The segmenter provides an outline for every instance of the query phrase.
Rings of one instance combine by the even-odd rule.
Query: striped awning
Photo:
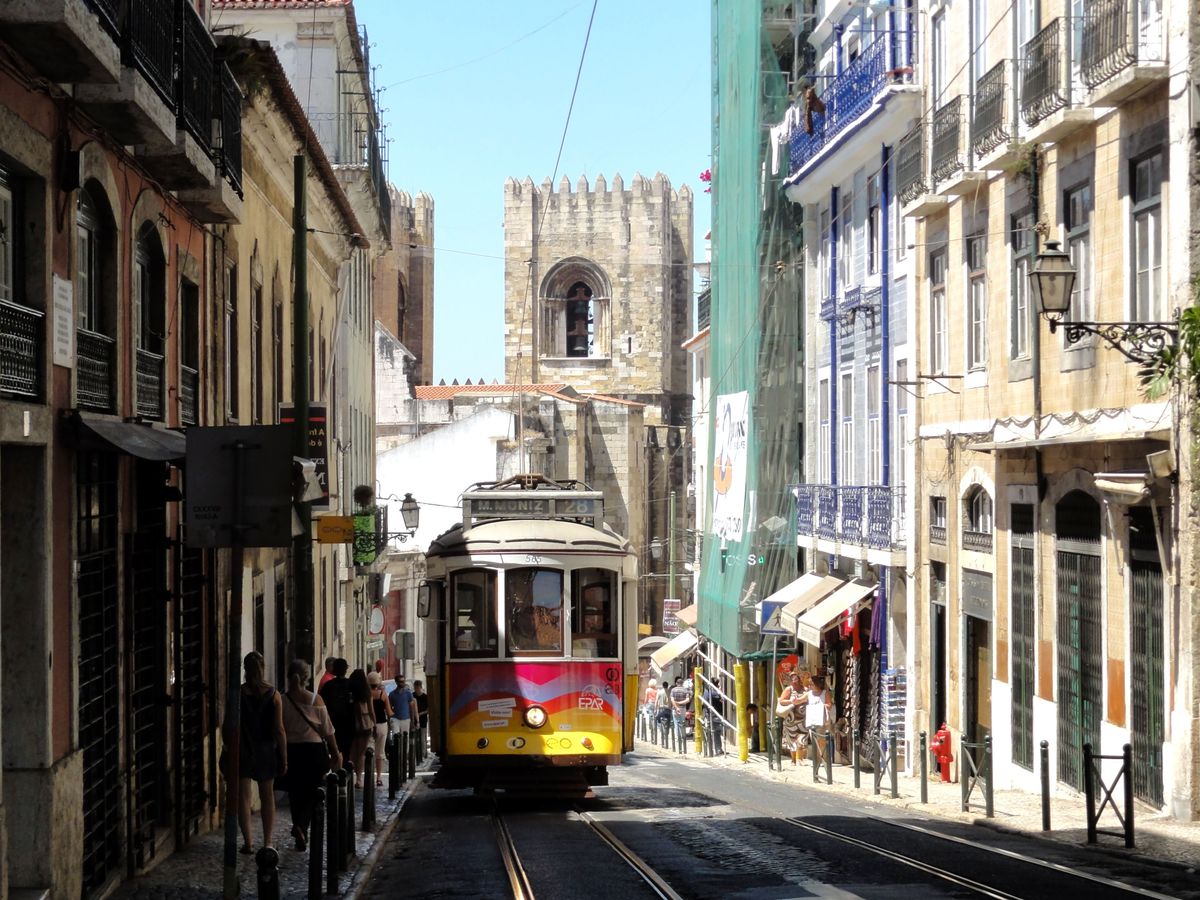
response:
[[[832,576],[824,576],[813,573],[809,573],[792,582],[769,597],[763,602],[776,601],[786,601],[779,614],[779,627],[789,634],[795,634],[798,619],[806,611],[818,602],[845,584],[845,580]]]
[[[797,638],[819,648],[822,633],[844,613],[874,593],[878,586],[857,581],[852,581],[844,585],[826,597],[802,615],[797,622]]]

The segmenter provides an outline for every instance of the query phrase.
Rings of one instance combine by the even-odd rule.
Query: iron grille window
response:
[[[178,831],[184,840],[199,833],[206,807],[207,796],[204,759],[208,699],[205,674],[205,629],[210,585],[206,551],[181,548],[177,573],[179,584],[179,599],[177,616],[175,708],[177,751]]]
[[[1158,554],[1155,515],[1149,507],[1129,507],[1131,571],[1130,598],[1130,721],[1134,760],[1133,778],[1135,795],[1156,806],[1163,805],[1163,745],[1165,728],[1163,597],[1163,574]]]
[[[1035,691],[1036,657],[1034,508],[1032,504],[1012,504],[1010,508],[1011,530],[1011,575],[1010,580],[1012,635],[1012,675],[1013,697],[1011,714],[1014,762],[1029,770],[1033,769],[1034,750],[1033,729],[1033,699]]]

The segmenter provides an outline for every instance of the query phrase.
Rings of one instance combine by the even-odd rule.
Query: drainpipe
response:
[[[830,485],[838,484],[838,465],[837,389],[838,381],[837,343],[837,325],[836,316],[829,320],[830,350],[830,377],[829,381],[830,405]],[[830,273],[830,297],[834,299],[836,313],[838,246],[838,240],[840,224],[839,213],[839,189],[835,186],[831,190]]]
[[[891,147],[883,145],[881,155],[881,189],[880,193],[881,227],[880,231],[881,261],[880,325],[881,331],[881,452],[882,456],[881,481],[882,485],[890,485],[890,375],[891,369],[890,346],[890,282],[891,278],[889,230],[890,183],[889,166]]]

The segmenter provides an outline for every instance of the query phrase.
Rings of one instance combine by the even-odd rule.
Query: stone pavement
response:
[[[222,897],[224,838],[224,818],[218,828],[193,840],[166,858],[147,874],[126,881],[112,894],[112,900],[215,900]],[[356,851],[345,873],[339,875],[339,895],[353,897],[369,872],[379,848],[383,846],[417,781],[413,779],[401,786],[394,801],[388,799],[388,778],[385,772],[384,786],[377,788],[376,827],[369,831],[361,830],[362,793],[356,789]],[[278,805],[273,844],[279,853],[280,896],[284,898],[307,897],[309,853],[295,851],[291,828],[291,819],[286,794],[276,793]],[[241,897],[257,897],[255,856],[238,853],[238,869]],[[262,822],[256,810],[252,823],[256,850],[261,846]],[[431,755],[418,769],[419,773],[432,763]]]
[[[1042,831],[1041,795],[1015,790],[996,791],[993,798],[994,818],[986,819],[981,785],[970,799],[970,811],[962,812],[960,783],[942,783],[931,767],[927,804],[921,804],[919,772],[913,776],[898,774],[898,799],[890,798],[890,781],[885,773],[878,796],[874,794],[874,774],[862,771],[859,788],[854,787],[852,766],[833,765],[833,785],[824,783],[825,767],[820,767],[821,784],[814,784],[811,761],[793,767],[785,757],[782,771],[769,770],[766,754],[752,754],[746,763],[739,762],[735,750],[714,757],[698,757],[690,740],[685,757],[638,739],[635,750],[639,753],[689,759],[700,764],[740,769],[753,777],[847,795],[886,806],[909,809],[929,815],[1079,846],[1086,846],[1086,810],[1083,796],[1051,797],[1051,832]],[[1200,869],[1200,822],[1187,822],[1169,818],[1141,803],[1135,805],[1135,849],[1125,849],[1122,838],[1101,834],[1092,849],[1109,854],[1195,871]],[[1108,809],[1098,827],[1118,831],[1120,826]]]

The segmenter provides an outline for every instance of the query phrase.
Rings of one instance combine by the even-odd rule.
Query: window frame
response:
[[[882,194],[880,181],[881,177],[880,173],[876,173],[868,179],[867,240],[867,271],[870,276],[880,273],[882,253],[882,223],[881,198]]]
[[[227,419],[234,422],[239,421],[240,382],[239,375],[239,336],[237,284],[238,268],[236,262],[227,262],[224,273],[225,291],[223,307],[224,366],[225,386],[224,406]]]
[[[882,440],[882,405],[881,400],[882,382],[881,378],[882,367],[878,363],[868,366],[866,374],[868,442],[867,455],[867,484],[874,485],[881,484],[883,471]]]
[[[526,566],[522,565],[504,569],[504,585],[503,608],[505,628],[504,633],[504,658],[548,657],[560,658],[566,655],[566,611],[565,607],[566,581],[564,569],[559,568],[534,565]],[[557,648],[548,649],[543,647],[523,648],[514,646],[515,620],[514,615],[517,611],[513,607],[514,598],[510,591],[510,584],[514,584],[516,574],[531,571],[535,576],[545,574],[556,576],[558,581],[558,643]],[[533,612],[541,608],[534,598],[533,581],[531,581],[527,607]],[[535,622],[534,629],[536,635],[537,627]],[[532,615],[531,619],[537,619],[536,615]]]
[[[969,489],[964,499],[964,530],[978,534],[993,535],[995,522],[994,515],[994,504],[988,491],[980,485],[976,485]]]
[[[1032,238],[1032,231],[1034,224],[1032,210],[1027,207],[1009,215],[1009,242],[1011,262],[1011,291],[1009,341],[1009,358],[1013,360],[1031,359],[1031,342],[1035,311],[1030,308],[1032,298],[1029,286],[1029,275],[1033,260],[1034,242]]]
[[[622,585],[617,571],[593,566],[574,569],[569,572],[570,610],[570,634],[569,655],[573,658],[596,659],[617,659],[619,652],[619,638],[620,629],[619,614]],[[588,613],[584,607],[584,592],[601,584],[600,580],[584,583],[584,573],[604,574],[609,590],[607,601],[607,630],[595,632],[581,630],[581,625]],[[587,654],[576,648],[578,643],[588,641],[596,642],[596,652]],[[610,653],[602,653],[602,641],[610,641]]]
[[[1162,190],[1165,180],[1163,151],[1160,147],[1130,160],[1130,249],[1131,275],[1130,310],[1131,321],[1163,321],[1163,289]],[[1147,268],[1150,296],[1141,297],[1141,263],[1139,243],[1139,227],[1142,222],[1148,223],[1152,232],[1148,248],[1154,258],[1152,264]],[[1138,173],[1141,166],[1151,163],[1158,159],[1156,191],[1138,199]]]
[[[828,377],[819,379],[818,415],[819,431],[819,458],[818,462],[819,476],[821,483],[828,484],[832,482],[832,451],[831,392],[831,379]]]
[[[853,478],[855,457],[854,450],[855,429],[853,404],[854,394],[854,374],[851,370],[840,373],[839,399],[841,403],[841,411],[839,427],[839,483],[846,485],[855,484]]]
[[[1091,242],[1091,228],[1094,211],[1094,194],[1090,178],[1069,187],[1063,191],[1063,224],[1065,235],[1065,248],[1076,271],[1073,289],[1068,312],[1064,317],[1064,321],[1096,321],[1094,303],[1094,259]],[[1089,346],[1092,342],[1090,335],[1085,335],[1085,339],[1070,347],[1077,348]],[[1063,340],[1066,348],[1066,336],[1064,331]]]
[[[500,659],[500,640],[497,624],[497,598],[498,574],[497,570],[480,567],[473,567],[456,570],[450,573],[447,590],[447,612],[449,640],[449,659],[453,661],[459,659]],[[458,601],[458,581],[477,574],[484,575],[483,594],[485,625],[490,626],[490,634],[496,642],[491,649],[485,644],[489,631],[484,627],[481,639],[473,649],[459,649],[460,611]]]
[[[967,270],[966,367],[968,371],[980,371],[986,368],[988,359],[987,284],[986,274],[987,238],[986,233],[976,233],[965,239],[965,261]]]
[[[946,375],[948,367],[948,319],[946,301],[946,273],[948,257],[948,250],[944,246],[929,253],[929,271],[928,275],[930,318],[930,372],[934,375]]]

